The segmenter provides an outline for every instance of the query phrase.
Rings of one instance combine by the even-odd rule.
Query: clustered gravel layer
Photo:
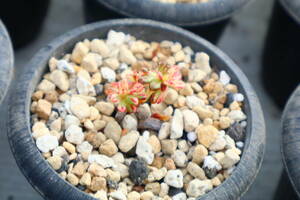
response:
[[[211,0],[155,0],[158,1],[165,3],[204,3],[209,1]]]
[[[94,197],[102,200],[111,199],[121,200],[180,199],[193,199],[208,192],[222,183],[233,171],[240,158],[244,144],[246,121],[246,116],[242,109],[244,96],[238,92],[238,87],[230,82],[230,76],[224,71],[217,72],[211,68],[208,55],[202,52],[194,53],[190,47],[183,47],[180,43],[168,41],[156,42],[146,42],[120,32],[110,30],[106,40],[101,39],[85,40],[76,44],[72,52],[60,58],[50,58],[49,63],[49,72],[44,75],[32,97],[31,112],[32,136],[43,156],[57,173],[71,184]],[[119,80],[131,72],[131,68],[145,62],[149,63],[158,61],[180,66],[183,78],[186,83],[184,88],[179,91],[168,89],[164,103],[158,104],[145,103],[139,107],[136,113],[126,114],[118,112],[114,104],[107,102],[103,91],[107,83]],[[155,118],[153,114],[160,114],[171,118],[165,122]]]

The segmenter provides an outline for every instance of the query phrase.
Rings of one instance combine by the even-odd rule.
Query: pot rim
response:
[[[1,65],[0,72],[0,105],[8,92],[8,89],[11,81],[13,77],[14,59],[14,55],[13,50],[12,43],[7,30],[0,18],[0,67]]]
[[[210,0],[204,3],[164,3],[159,1],[153,0],[108,0],[95,0],[103,5],[108,8],[116,12],[128,17],[137,18],[135,17],[161,21],[174,24],[181,26],[190,26],[205,25],[215,23],[227,19],[241,8],[253,0]],[[171,12],[166,12],[167,9]]]
[[[282,135],[281,140],[281,153],[284,166],[285,170],[293,188],[298,197],[300,198],[300,194],[299,190],[300,186],[300,183],[296,176],[299,171],[300,160],[298,158],[300,157],[296,154],[299,154],[298,150],[300,145],[299,139],[297,137],[299,134],[299,130],[300,126],[298,124],[300,115],[296,112],[299,107],[299,100],[297,104],[297,100],[300,95],[300,86],[299,84],[289,99],[285,107],[284,111],[282,115],[281,124]]]
[[[300,11],[299,13],[300,6],[300,2],[297,0],[279,0],[281,4],[291,17],[299,24],[300,24]]]
[[[43,157],[37,148],[31,135],[30,114],[30,110],[31,96],[44,70],[47,66],[48,60],[54,53],[58,49],[62,49],[65,44],[74,44],[93,31],[103,28],[111,27],[113,30],[115,26],[123,27],[126,26],[141,26],[164,31],[174,32],[177,37],[184,37],[185,39],[203,46],[207,50],[211,52],[211,57],[215,57],[225,63],[228,70],[231,71],[243,91],[249,112],[248,114],[248,124],[245,145],[241,159],[233,173],[219,186],[201,197],[201,199],[237,199],[247,191],[255,178],[261,166],[265,149],[265,126],[262,111],[258,99],[247,78],[234,62],[218,48],[205,40],[194,34],[175,26],[160,22],[150,20],[138,19],[124,19],[120,20],[108,20],[79,27],[57,38],[37,53],[28,64],[25,72],[16,86],[14,92],[10,97],[8,128],[8,137],[12,152],[20,169],[29,182],[44,198],[48,199],[49,194],[54,195],[68,194],[69,199],[94,199],[94,198],[79,190],[63,179],[54,171]]]

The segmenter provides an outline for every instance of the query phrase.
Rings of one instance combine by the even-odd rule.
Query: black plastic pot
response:
[[[199,3],[195,4],[185,3],[175,3],[177,4],[164,3],[154,0],[83,0],[85,8],[85,16],[87,22],[93,22],[106,19],[129,17],[134,17],[150,19],[169,23],[181,26],[207,39],[212,42],[216,43],[228,23],[230,18],[234,12],[242,8],[242,7],[251,0],[211,0],[206,3]]]
[[[18,48],[23,46],[29,43],[37,37],[40,32],[43,23],[51,0],[20,0],[18,1],[2,1],[0,4],[0,18],[2,19],[8,30],[12,39],[14,48]]]
[[[219,69],[226,70],[231,77],[233,82],[237,84],[243,94],[245,94],[245,112],[248,116],[248,123],[244,150],[241,160],[231,176],[218,187],[207,194],[202,196],[201,199],[208,200],[236,200],[246,192],[255,178],[261,166],[264,154],[265,144],[265,126],[261,108],[256,95],[246,77],[235,63],[219,49],[203,39],[189,32],[171,25],[166,24],[149,20],[133,19],[125,19],[121,20],[109,20],[80,27],[58,38],[39,51],[26,67],[26,71],[17,82],[17,85],[10,97],[8,128],[8,137],[12,151],[19,167],[24,175],[36,190],[46,199],[64,200],[93,199],[92,197],[72,186],[67,182],[60,178],[58,174],[50,167],[39,152],[31,135],[30,126],[30,107],[31,97],[44,72],[47,70],[47,64],[50,57],[55,56],[59,57],[66,52],[70,52],[76,42],[88,38],[104,38],[109,30],[122,31],[131,34],[139,39],[150,41],[161,41],[166,39],[180,42],[184,45],[188,45],[196,51],[203,51],[209,54],[211,59],[212,65]]]
[[[1,20],[0,21],[0,105],[6,95],[6,94],[12,78],[13,76],[14,59],[11,41],[8,34],[6,29]]]
[[[287,199],[291,200],[300,199],[300,178],[299,180],[300,172],[300,155],[299,151],[300,147],[300,111],[299,113],[300,107],[300,85],[299,85],[289,100],[285,108],[282,119],[282,140],[281,145],[282,155],[285,171],[282,176],[277,192],[276,199]]]
[[[267,34],[263,58],[263,82],[268,92],[279,107],[283,108],[290,95],[299,83],[300,79],[299,75],[300,71],[299,62],[300,48],[300,0],[281,0],[276,2],[273,11],[273,13],[269,29]]]

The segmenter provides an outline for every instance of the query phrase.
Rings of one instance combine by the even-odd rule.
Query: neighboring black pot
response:
[[[277,190],[276,199],[286,199],[291,200],[300,199],[300,181],[299,177],[300,175],[300,144],[300,85],[299,85],[289,100],[285,108],[282,119],[282,136],[281,147],[282,155],[285,171],[282,176],[280,183]]]
[[[229,21],[230,16],[251,0],[210,0],[206,3],[198,3],[194,4],[188,3],[162,3],[156,0],[83,0],[85,11],[86,22],[93,22],[106,19],[129,17],[134,17],[150,19],[169,23],[181,26],[207,39],[212,42],[216,43]]]
[[[121,20],[109,20],[80,27],[63,35],[52,42],[38,52],[25,68],[26,70],[20,79],[16,81],[16,87],[10,97],[8,125],[8,137],[11,148],[19,167],[24,175],[36,190],[46,199],[64,200],[93,199],[92,197],[72,186],[58,175],[49,165],[37,148],[31,135],[30,124],[30,111],[31,97],[38,83],[47,69],[48,61],[52,56],[59,57],[65,53],[71,51],[76,42],[86,39],[97,38],[104,38],[111,29],[128,33],[139,39],[149,41],[161,41],[166,39],[179,42],[190,47],[196,51],[203,51],[210,55],[211,62],[213,66],[220,70],[226,70],[232,79],[233,83],[237,84],[241,91],[245,96],[245,112],[248,116],[248,126],[246,132],[246,137],[244,150],[241,160],[231,176],[218,187],[207,194],[203,195],[200,199],[207,200],[236,200],[246,192],[255,178],[261,166],[264,154],[265,144],[265,127],[264,120],[260,104],[254,91],[247,78],[235,63],[231,59],[215,46],[203,39],[189,32],[177,27],[163,23],[148,20],[134,19],[125,19]]]
[[[47,13],[50,2],[50,0],[29,0],[7,1],[3,0],[0,4],[0,17],[3,21],[7,28],[11,36],[14,48],[18,48],[23,46],[29,43],[37,37],[40,32],[43,22]]]
[[[12,46],[11,41],[6,29],[1,20],[0,21],[0,105],[6,95],[6,94],[12,78],[13,76],[14,59]]]
[[[300,79],[300,66],[299,62],[300,48],[300,0],[281,0],[276,2],[273,11],[273,13],[266,39],[263,57],[263,69],[262,67],[263,81],[265,87],[278,106],[283,108],[290,95],[299,83]]]

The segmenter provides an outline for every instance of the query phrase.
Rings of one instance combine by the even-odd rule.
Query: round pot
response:
[[[300,182],[299,178],[300,171],[299,167],[300,163],[299,148],[300,144],[299,137],[300,133],[299,126],[299,121],[300,113],[299,115],[300,103],[300,86],[298,86],[292,95],[287,104],[284,111],[282,118],[282,134],[281,149],[285,172],[283,174],[280,184],[278,188],[278,192],[281,195],[278,195],[278,199],[285,199],[286,195],[293,197],[287,199],[300,199]],[[280,185],[287,185],[284,187],[280,187]]]
[[[207,39],[212,42],[216,42],[222,33],[229,21],[230,16],[236,11],[243,7],[243,6],[251,0],[211,0],[206,3],[198,3],[194,4],[188,3],[164,3],[154,0],[109,0],[111,1],[103,0],[83,0],[85,10],[86,22],[92,22],[106,19],[126,17],[134,17],[150,19],[161,21],[181,26]]]
[[[31,97],[36,86],[47,68],[47,64],[50,57],[55,56],[59,56],[71,50],[76,42],[80,40],[106,36],[107,32],[112,29],[128,33],[142,40],[151,41],[173,40],[189,46],[196,51],[203,51],[210,55],[212,65],[220,69],[226,70],[231,77],[233,82],[239,87],[241,92],[245,95],[245,112],[248,116],[248,123],[246,134],[245,146],[241,160],[231,176],[218,187],[207,194],[202,196],[201,199],[211,200],[215,199],[234,200],[238,198],[247,191],[259,171],[263,158],[265,146],[265,126],[261,108],[255,93],[246,77],[232,60],[216,47],[203,39],[189,32],[171,25],[166,24],[149,20],[133,19],[125,19],[121,20],[113,20],[96,23],[80,27],[58,38],[39,51],[27,66],[25,72],[18,82],[13,94],[11,94],[10,104],[9,108],[10,112],[8,123],[8,137],[12,151],[19,167],[25,176],[32,185],[44,198],[60,200],[67,199],[71,200],[80,199],[93,199],[92,197],[72,186],[67,182],[60,178],[58,174],[51,168],[39,152],[31,135],[30,126],[30,107]]]
[[[298,75],[300,72],[298,57],[300,53],[300,37],[299,39],[300,31],[300,2],[296,0],[282,0],[276,2],[274,7],[270,25],[267,35],[265,45],[263,57],[263,63],[262,76],[264,85],[268,92],[279,107],[283,108],[290,95],[298,84],[300,79]]]
[[[1,20],[0,21],[0,70],[0,103],[1,105],[2,101],[6,95],[9,85],[13,76],[13,71],[14,59],[11,41],[6,29]]]
[[[50,2],[50,0],[21,0],[16,3],[15,1],[3,1],[0,5],[0,18],[2,19],[8,30],[12,39],[14,48],[18,48],[23,46],[29,43],[37,37],[41,30]]]

